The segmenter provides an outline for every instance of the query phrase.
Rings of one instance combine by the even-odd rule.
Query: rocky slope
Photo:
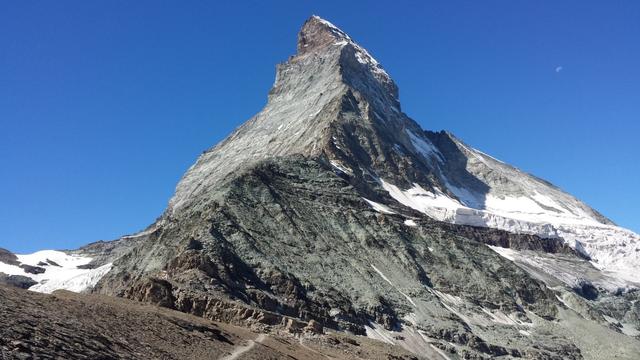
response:
[[[299,33],[297,54],[277,67],[276,80],[266,107],[222,142],[204,153],[182,178],[166,212],[145,231],[118,240],[92,244],[72,254],[92,258],[87,267],[98,269],[109,264],[109,269],[92,291],[142,301],[219,321],[280,331],[314,326],[366,336],[400,346],[420,357],[448,359],[492,357],[558,359],[638,358],[640,354],[637,278],[637,235],[620,228],[583,203],[554,186],[472,149],[450,134],[426,132],[401,111],[397,86],[376,60],[344,32],[321,18],[311,17]]]
[[[51,295],[44,295],[0,286],[0,344],[0,358],[5,359],[232,359],[277,359],[290,358],[311,360],[320,357],[339,359],[365,358],[370,359],[415,359],[414,355],[400,348],[367,339],[340,334],[327,334],[321,337],[309,332],[303,332],[295,337],[289,333],[265,333],[257,329],[251,330],[222,323],[216,323],[182,313],[125,300],[95,295],[81,295],[65,291],[58,291]]]

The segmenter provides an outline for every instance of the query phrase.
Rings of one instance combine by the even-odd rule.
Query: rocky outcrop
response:
[[[23,264],[22,263],[19,267],[23,269],[26,273],[35,275],[44,273],[47,270],[44,268],[39,266],[35,266]]]
[[[25,276],[19,275],[7,275],[3,273],[0,273],[0,284],[11,286],[24,289],[28,289],[32,286],[37,284],[37,282],[30,278]]]
[[[16,255],[5,249],[1,248],[0,249],[0,262],[11,265],[19,266],[20,264]]]
[[[309,336],[298,337],[284,333],[261,333],[221,323],[214,322],[179,312],[142,304],[127,300],[94,295],[85,295],[59,291],[51,296],[0,286],[0,358],[5,359],[150,359],[220,359],[236,354],[243,359],[278,359],[291,358],[312,360],[322,356],[337,359],[352,359],[356,357],[371,359],[418,359],[403,349],[374,341],[335,334],[321,338]],[[246,344],[254,344],[248,349]]]

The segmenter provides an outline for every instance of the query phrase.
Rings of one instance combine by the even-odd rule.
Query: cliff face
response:
[[[588,239],[579,231],[620,229],[587,205],[547,183],[477,151],[447,133],[425,132],[401,111],[397,86],[376,60],[345,33],[321,18],[311,17],[298,35],[298,53],[280,66],[266,107],[218,145],[205,152],[182,178],[166,212],[144,232],[109,243],[95,243],[77,252],[93,257],[96,266],[114,262],[93,291],[152,303],[214,320],[287,328],[312,324],[363,335],[402,346],[420,356],[435,358],[486,358],[498,356],[569,359],[595,358],[604,353],[630,359],[640,355],[640,344],[631,330],[639,323],[633,279],[607,276],[592,265],[588,258],[606,258],[599,250],[600,234]],[[637,247],[633,232],[627,241]]]

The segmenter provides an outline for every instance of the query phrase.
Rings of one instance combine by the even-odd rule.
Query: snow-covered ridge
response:
[[[536,207],[536,202],[524,197],[499,198],[488,195],[485,204],[485,209],[477,209],[463,205],[459,200],[449,196],[441,190],[428,191],[416,184],[412,188],[403,190],[392,184],[381,180],[382,187],[398,202],[438,220],[458,224],[495,228],[517,233],[535,234],[544,238],[561,237],[573,248],[591,257],[595,266],[604,271],[623,279],[634,282],[640,282],[640,236],[628,230],[616,226],[599,223],[590,218],[567,217],[563,212],[554,216]]]
[[[29,290],[46,293],[50,293],[56,290],[63,289],[76,292],[80,292],[88,289],[94,287],[101,278],[111,270],[112,264],[107,264],[93,269],[83,268],[78,268],[90,263],[93,258],[76,255],[71,255],[60,251],[50,250],[44,250],[30,254],[16,255],[18,262],[22,265],[26,265],[44,269],[44,272],[36,274],[25,271],[25,269],[19,266],[0,262],[0,272],[9,275],[19,275],[29,277],[38,283],[29,288]]]
[[[393,199],[406,206],[423,213],[432,218],[451,223],[500,229],[516,233],[534,234],[544,238],[563,238],[568,245],[591,258],[594,266],[621,279],[640,283],[640,236],[631,231],[617,226],[582,202],[549,183],[528,174],[471,147],[452,137],[454,145],[459,149],[459,154],[454,155],[439,148],[425,136],[406,130],[408,135],[418,155],[426,159],[440,179],[441,186],[428,187],[414,182],[412,187],[403,189],[384,179],[379,179],[381,187],[388,192]],[[453,169],[444,165],[463,153],[467,166],[463,169]],[[486,189],[478,190],[468,182],[471,176]]]
[[[579,288],[585,281],[599,288],[604,289],[610,292],[625,291],[638,285],[627,280],[606,272],[599,272],[595,269],[583,267],[580,263],[584,260],[577,259],[571,260],[566,256],[557,256],[553,254],[543,254],[530,251],[519,251],[512,249],[486,245],[506,259],[525,265],[538,271],[544,273],[548,276],[557,280],[571,288]]]
[[[415,148],[423,157],[429,161],[433,159],[441,163],[444,161],[444,157],[433,143],[429,140],[425,138],[418,136],[410,130],[408,129],[405,131],[409,138],[412,144]]]
[[[395,212],[390,209],[386,206],[382,204],[373,201],[365,198],[363,198],[375,211],[386,214],[395,214]]]

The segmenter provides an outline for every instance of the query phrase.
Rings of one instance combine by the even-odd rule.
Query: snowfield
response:
[[[449,161],[448,157],[452,155],[437,148],[427,137],[408,132],[415,154],[427,160],[439,176],[442,188],[435,187],[430,189],[415,182],[411,188],[403,189],[383,179],[379,179],[380,185],[394,199],[403,205],[423,213],[434,219],[451,223],[493,228],[519,233],[533,234],[545,238],[561,238],[570,246],[579,252],[590,257],[594,266],[609,275],[631,282],[640,283],[640,235],[616,225],[579,200],[548,183],[468,146],[451,136],[453,142],[466,159],[466,168],[453,170],[444,168],[439,164]],[[484,190],[474,190],[474,186],[468,182],[469,174],[486,186]],[[380,208],[384,204],[376,204]]]
[[[0,262],[0,273],[4,273],[8,275],[20,275],[28,277],[39,283],[29,288],[29,290],[46,293],[50,293],[56,290],[62,289],[76,292],[80,292],[94,287],[101,278],[111,270],[112,264],[110,263],[93,269],[77,268],[91,262],[93,258],[76,255],[70,255],[61,251],[49,250],[45,250],[23,255],[16,254],[19,262],[23,265],[27,265],[39,267],[45,269],[44,273],[36,274],[28,273],[21,267]]]
[[[498,198],[488,195],[483,210],[464,206],[461,201],[447,195],[442,190],[428,191],[416,184],[413,188],[403,190],[381,179],[382,187],[398,202],[437,220],[458,224],[494,228],[517,233],[535,234],[543,238],[563,238],[568,245],[591,258],[594,266],[612,275],[628,281],[640,283],[640,236],[629,230],[613,225],[603,224],[592,218],[575,216],[568,212],[555,213],[539,207],[535,200],[522,197]],[[375,204],[380,208],[385,205]],[[542,199],[543,194],[537,198]]]

